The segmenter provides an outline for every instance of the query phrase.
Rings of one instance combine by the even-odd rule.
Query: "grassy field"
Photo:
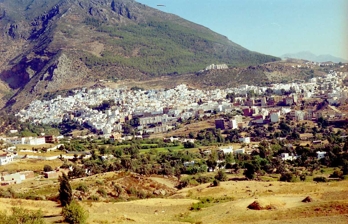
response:
[[[64,155],[65,153],[66,152],[58,151],[51,151],[49,152],[42,153],[26,152],[18,152],[18,155],[22,155],[23,156],[28,155],[39,156],[48,157],[55,156]]]
[[[40,145],[34,145],[36,146],[30,145],[18,145],[16,146],[18,151],[21,150],[32,150],[34,148],[38,149],[45,148],[51,148],[55,146],[56,145],[58,144],[42,144]]]
[[[29,170],[36,171],[43,171],[44,164],[45,165],[49,165],[54,168],[60,166],[64,163],[60,160],[55,160],[47,161],[32,159],[27,159],[25,160],[16,160],[12,163],[6,165],[0,166],[0,172],[6,171],[9,172],[13,172]]]

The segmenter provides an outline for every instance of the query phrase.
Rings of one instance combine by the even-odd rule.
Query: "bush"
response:
[[[219,186],[220,185],[220,181],[216,179],[214,179],[213,184],[213,186]]]
[[[44,165],[44,169],[43,167],[44,172],[48,172],[53,171],[53,168],[49,165]]]
[[[98,185],[104,185],[104,182],[101,180],[97,180],[96,183]]]
[[[203,176],[199,175],[196,179],[197,182],[201,184],[208,183],[212,181],[212,178],[208,176]]]
[[[280,179],[280,181],[291,182],[295,182],[296,178],[292,173],[288,172],[284,173],[282,173]]]
[[[191,207],[190,206],[190,210],[194,211],[198,211],[204,208],[211,206],[215,204],[229,202],[234,200],[234,198],[226,196],[226,197],[217,198],[211,197],[198,198],[200,201],[197,203],[193,203]]]
[[[80,206],[77,202],[73,201],[70,204],[62,208],[62,216],[64,217],[64,221],[70,224],[82,224],[86,223],[88,217],[88,213],[84,210],[82,206]]]
[[[97,191],[97,193],[104,197],[108,196],[107,195],[107,193],[104,188],[99,188]]]
[[[335,170],[330,176],[330,178],[339,178],[343,179],[343,172],[340,170]]]
[[[80,183],[77,187],[76,190],[83,192],[86,192],[84,193],[88,192],[88,188],[87,187],[84,183]]]
[[[99,197],[96,195],[91,195],[89,198],[90,200],[95,201],[99,201]]]
[[[228,179],[226,174],[224,170],[219,170],[215,177],[216,180],[222,181],[226,181]]]
[[[63,169],[67,169],[71,166],[65,162],[59,167]]]
[[[301,174],[300,176],[300,180],[303,181],[307,180],[306,179],[306,174]]]
[[[42,213],[39,209],[39,211],[31,211],[26,209],[14,207],[12,209],[12,215],[6,215],[6,213],[1,212],[0,215],[0,223],[13,224],[43,224],[45,223],[43,219]]]
[[[124,190],[123,189],[120,185],[116,184],[114,187],[117,197],[121,197],[120,196]]]
[[[321,177],[317,177],[313,178],[313,181],[320,182],[327,182],[328,181],[326,177],[320,176]]]

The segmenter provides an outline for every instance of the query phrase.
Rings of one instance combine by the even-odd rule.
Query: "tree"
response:
[[[76,201],[72,201],[70,204],[64,207],[63,206],[62,212],[63,218],[64,216],[64,221],[70,224],[85,224],[88,218],[88,213],[84,210],[82,206],[77,203]]]
[[[344,144],[343,149],[344,152],[348,152],[348,137]]]
[[[226,174],[224,170],[219,170],[215,177],[216,180],[221,181],[226,181],[228,179]]]
[[[255,167],[252,163],[246,163],[245,166],[246,169],[245,170],[243,174],[244,174],[246,178],[250,179],[254,179],[255,177],[256,168]]]
[[[68,173],[68,177],[71,178],[79,178],[84,177],[86,173],[85,171],[86,170],[78,166],[74,166],[71,172],[70,170]]]
[[[296,179],[294,179],[294,175],[290,172],[285,172],[281,174],[280,181],[288,182],[292,182]]]
[[[63,174],[63,175],[59,177],[60,186],[59,191],[59,198],[62,206],[64,207],[70,204],[72,200],[72,190],[71,186],[69,182],[68,176],[64,173]]]

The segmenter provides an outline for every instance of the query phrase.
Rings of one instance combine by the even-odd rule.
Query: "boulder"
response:
[[[309,196],[308,196],[301,201],[305,203],[313,202],[313,199]]]

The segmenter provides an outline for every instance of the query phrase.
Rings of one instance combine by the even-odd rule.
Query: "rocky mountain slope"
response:
[[[225,37],[213,32],[205,27],[192,23],[174,15],[162,12],[131,0],[0,0],[0,83],[17,92],[8,104],[18,109],[37,96],[49,92],[88,85],[100,79],[107,79],[116,80],[125,79],[146,80],[163,75],[172,75],[192,73],[204,68],[210,64],[224,63],[230,66],[247,66],[279,60],[279,58],[252,52],[232,42]]]

